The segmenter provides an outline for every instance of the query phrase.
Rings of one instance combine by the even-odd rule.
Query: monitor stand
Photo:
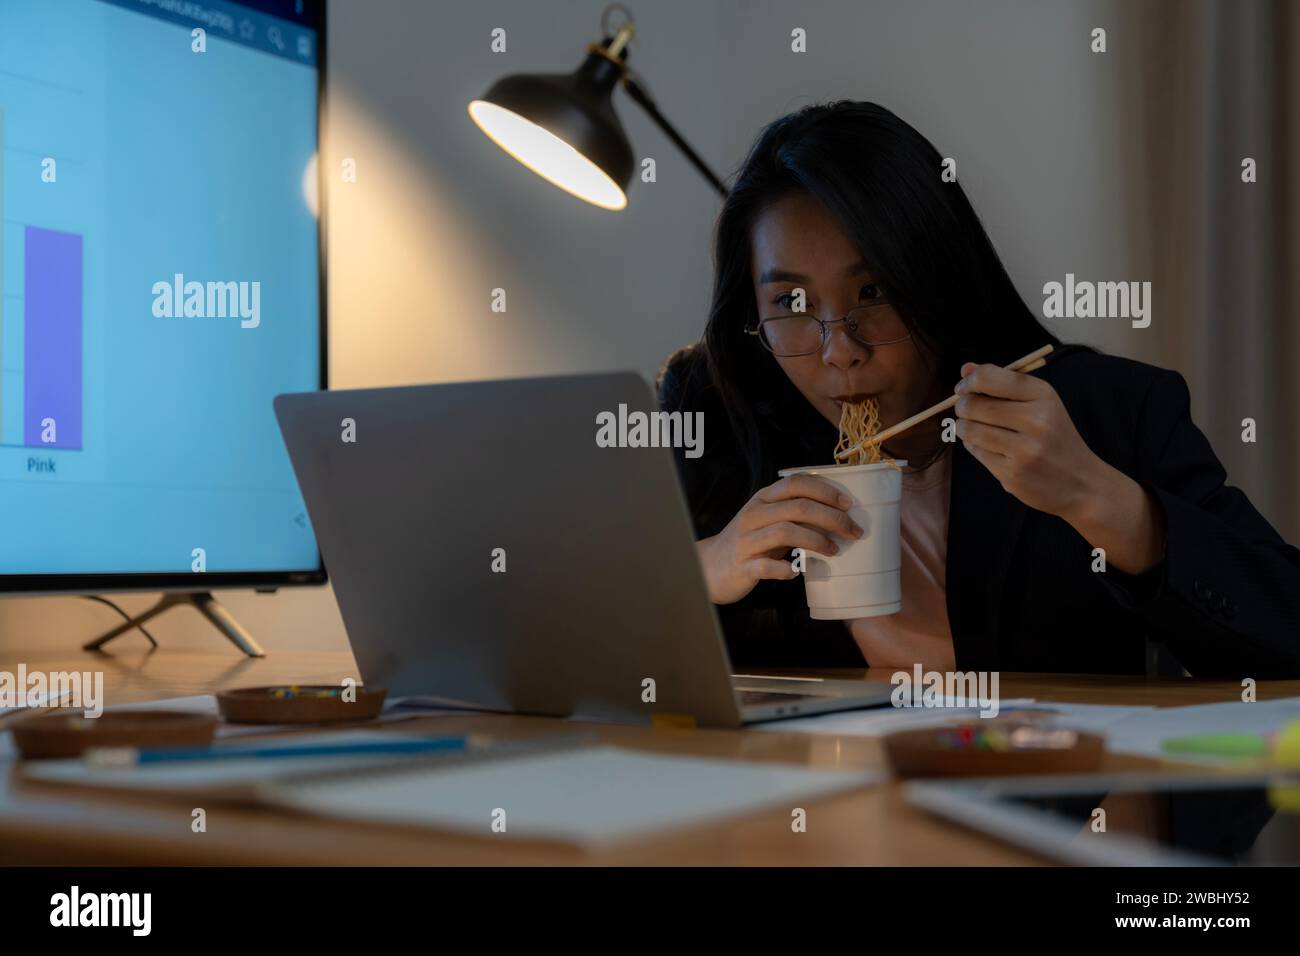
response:
[[[190,593],[164,593],[156,605],[139,615],[108,631],[83,646],[83,650],[97,650],[110,641],[133,629],[138,625],[173,607],[190,604],[247,656],[257,658],[264,657],[265,653],[246,630],[238,623],[228,609],[223,606],[208,592]]]

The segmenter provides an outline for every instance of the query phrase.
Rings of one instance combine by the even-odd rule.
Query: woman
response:
[[[959,184],[942,180],[941,156],[919,133],[887,110],[869,103],[841,102],[808,108],[774,122],[762,133],[740,171],[716,225],[714,298],[703,341],[670,356],[659,379],[664,409],[706,412],[709,438],[701,458],[677,457],[695,525],[704,575],[736,666],[874,666],[949,669],[1144,674],[1148,640],[1164,644],[1193,676],[1300,677],[1300,551],[1284,542],[1239,490],[1224,485],[1226,474],[1189,414],[1189,391],[1178,373],[1061,343],[1040,324],[1015,290]],[[795,547],[826,553],[859,533],[834,487],[814,476],[776,477],[779,468],[831,462],[842,402],[877,398],[884,428],[952,394],[960,394],[945,443],[941,415],[885,444],[886,455],[907,460],[902,511],[903,609],[899,614],[851,621],[812,621],[790,555]],[[1001,368],[1049,342],[1057,348],[1052,362],[1031,375]]]

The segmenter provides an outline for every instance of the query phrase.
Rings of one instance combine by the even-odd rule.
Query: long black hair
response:
[[[751,277],[751,232],[757,218],[772,202],[793,193],[804,193],[821,202],[840,223],[914,337],[938,362],[939,381],[956,383],[963,361],[1006,364],[1045,344],[1061,345],[1058,339],[1040,323],[1016,291],[960,184],[942,181],[942,155],[919,132],[885,108],[869,102],[839,101],[805,108],[776,120],[763,130],[739,170],[715,227],[713,300],[703,341],[708,382],[720,397],[747,468],[751,493],[775,478],[771,447],[760,421],[808,405],[775,360],[745,329],[755,327],[758,319]]]

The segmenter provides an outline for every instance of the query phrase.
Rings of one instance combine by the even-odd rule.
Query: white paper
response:
[[[587,844],[624,839],[672,827],[733,818],[772,805],[795,807],[819,795],[874,784],[880,773],[813,770],[796,765],[656,754],[611,747],[593,747],[531,756],[516,756],[460,767],[437,768],[368,778],[364,775],[325,784],[276,784],[266,794],[271,801],[310,812],[343,818],[448,829],[489,838],[521,836]],[[495,833],[491,826],[504,810],[505,833]]]
[[[1213,704],[1154,709],[1118,722],[1107,728],[1108,749],[1118,752],[1190,762],[1219,763],[1230,762],[1233,758],[1183,754],[1170,754],[1163,749],[1163,742],[1173,738],[1228,733],[1237,733],[1263,736],[1280,730],[1293,721],[1300,720],[1300,697],[1279,700],[1248,702],[1235,701]]]
[[[211,694],[205,694],[182,697],[176,697],[117,704],[105,708],[105,712],[112,711],[158,710],[179,711],[190,713],[203,713],[218,714],[218,708],[215,696]]]
[[[125,767],[101,767],[88,764],[80,757],[25,762],[22,771],[24,776],[46,782],[158,790],[197,789],[265,781],[289,773],[307,773],[355,766],[359,769],[377,763],[391,763],[403,755],[381,754],[303,756],[277,758],[253,757],[248,759],[226,758],[211,760],[190,760]],[[240,741],[223,747],[256,749],[271,746],[319,746],[419,739],[408,735],[353,730],[314,734],[304,740]]]
[[[998,718],[1028,719],[1046,724],[1104,735],[1108,751],[1196,763],[1219,764],[1231,762],[1235,758],[1204,755],[1170,754],[1163,749],[1164,741],[1172,738],[1227,733],[1266,735],[1280,730],[1290,722],[1300,720],[1300,698],[1248,703],[1235,701],[1213,704],[1165,708],[1145,706],[1081,704],[1027,699],[1001,701]],[[770,732],[790,732],[875,737],[898,731],[968,722],[978,718],[978,708],[894,708],[841,712],[798,719],[763,723],[753,728]]]
[[[28,700],[22,704],[0,707],[0,717],[31,709],[37,709],[51,707],[71,693],[67,688],[42,694],[32,694]],[[24,691],[22,696],[27,696]]]

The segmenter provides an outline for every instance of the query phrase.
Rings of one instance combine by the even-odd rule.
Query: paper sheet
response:
[[[287,772],[304,773],[354,767],[360,772],[368,765],[393,762],[393,754],[306,757],[229,759],[150,764],[132,767],[101,767],[90,765],[80,758],[28,761],[22,767],[23,776],[47,782],[141,789],[178,790],[203,790],[214,787],[253,783],[268,780]],[[413,739],[408,735],[353,730],[311,735],[310,744],[320,746]],[[257,740],[245,740],[222,746],[240,748],[257,748],[271,744]]]
[[[51,706],[65,697],[70,695],[70,691],[65,689],[43,694],[33,694],[29,703],[0,707],[0,718],[24,710]]]
[[[314,785],[275,785],[265,792],[268,800],[304,811],[342,818],[449,829],[495,839],[511,835],[587,844],[637,837],[668,828],[737,817],[773,805],[795,807],[819,796],[876,783],[880,773],[812,770],[796,765],[655,754],[614,747],[591,747],[539,755],[511,757],[479,764],[355,778]],[[504,834],[491,829],[498,810],[504,811]]]
[[[1103,735],[1111,752],[1205,764],[1231,763],[1233,758],[1179,754],[1174,758],[1163,750],[1163,742],[1170,738],[1224,733],[1269,734],[1300,718],[1300,697],[1252,703],[1233,701],[1215,704],[1165,708],[1141,706],[1081,704],[1023,699],[1000,702],[999,718],[1028,719]],[[976,708],[907,708],[842,712],[757,725],[754,729],[772,732],[794,732],[854,736],[879,737],[895,731],[947,725],[979,718]]]
[[[1264,735],[1280,730],[1291,722],[1300,720],[1300,697],[1271,701],[1250,702],[1232,701],[1214,704],[1155,709],[1119,722],[1107,728],[1108,747],[1111,751],[1161,758],[1172,758],[1162,748],[1163,741],[1170,738],[1227,733]],[[1232,758],[1204,757],[1179,754],[1175,758],[1181,762],[1225,763]]]

